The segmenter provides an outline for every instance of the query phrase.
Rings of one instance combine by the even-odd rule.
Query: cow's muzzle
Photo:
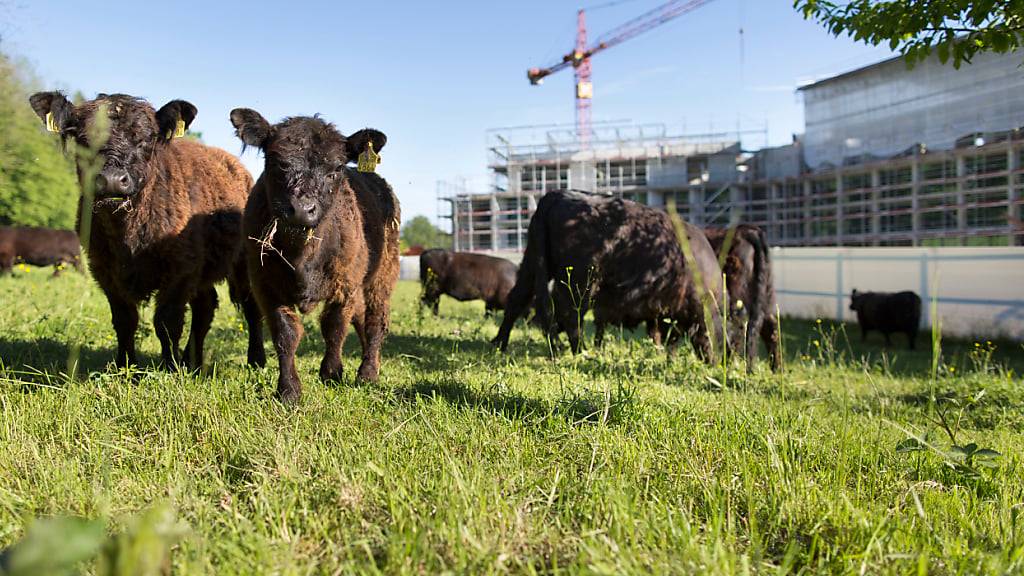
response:
[[[95,192],[97,199],[128,196],[132,190],[132,179],[128,172],[122,169],[108,168],[103,170],[96,176],[95,183]]]

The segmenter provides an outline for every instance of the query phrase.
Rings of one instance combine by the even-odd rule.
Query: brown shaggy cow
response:
[[[377,174],[352,170],[345,165],[372,146],[379,151],[387,141],[383,133],[365,128],[345,138],[334,126],[316,117],[291,117],[274,126],[251,109],[234,109],[229,116],[243,145],[259,147],[265,155],[265,170],[256,183],[245,210],[244,225],[248,238],[245,248],[252,287],[262,312],[268,319],[279,363],[278,398],[285,402],[297,402],[302,392],[295,364],[295,353],[303,331],[297,311],[305,313],[324,301],[319,323],[327,347],[319,371],[321,379],[337,381],[342,377],[341,350],[350,322],[354,323],[364,351],[357,377],[368,381],[378,379],[381,346],[388,329],[390,298],[399,274],[399,204],[389,184]]]
[[[54,276],[58,275],[64,264],[70,264],[81,271],[79,237],[74,231],[36,227],[0,227],[0,273],[9,272],[15,263],[22,262],[36,266],[54,266]]]
[[[744,344],[748,372],[752,371],[757,357],[758,337],[762,339],[768,351],[772,370],[777,371],[782,368],[781,344],[776,309],[776,300],[771,267],[769,247],[763,229],[753,225],[740,224],[729,229],[717,228],[707,228],[704,232],[722,263],[730,304],[729,308],[730,342]]]
[[[572,192],[551,192],[542,197],[530,222],[527,246],[514,288],[510,293],[502,325],[493,342],[504,351],[514,322],[534,306],[540,324],[547,328],[550,337],[561,331],[566,331],[573,352],[579,351],[582,320],[588,308],[593,307],[599,335],[606,323],[632,327],[645,322],[652,336],[667,333],[674,344],[683,333],[690,335],[698,352],[709,361],[714,355],[704,315],[704,303],[709,303],[713,326],[717,327],[717,306],[711,301],[721,290],[721,277],[714,254],[700,229],[686,224],[686,233],[696,261],[696,269],[686,261],[668,213],[625,200]],[[554,323],[548,317],[552,307],[555,315]],[[699,272],[701,284],[694,281]]]
[[[39,92],[29,98],[35,113],[65,140],[73,139],[78,145],[89,149],[100,113],[107,114],[108,137],[97,151],[103,166],[95,177],[95,195],[90,206],[83,194],[78,207],[79,228],[85,211],[93,213],[88,242],[89,268],[108,299],[118,343],[115,360],[118,366],[136,363],[135,336],[139,322],[138,305],[155,294],[154,328],[161,344],[161,365],[168,369],[179,364],[183,358],[179,350],[186,304],[192,311],[191,331],[184,358],[191,368],[202,366],[204,339],[212,323],[218,299],[213,285],[231,275],[231,293],[250,318],[259,316],[240,271],[241,215],[253,179],[234,155],[189,139],[173,139],[173,135],[189,126],[198,110],[185,100],[173,100],[156,111],[147,101],[123,94],[103,95],[76,106],[59,92]],[[80,183],[89,171],[80,157],[77,165]],[[250,342],[249,362],[259,364],[262,360]]]
[[[437,315],[440,296],[444,294],[460,301],[467,301],[481,299],[485,301],[485,315],[490,315],[496,310],[505,309],[508,294],[515,282],[517,266],[507,259],[481,254],[458,252],[442,249],[431,249],[420,254],[420,277],[422,288],[421,302]]]

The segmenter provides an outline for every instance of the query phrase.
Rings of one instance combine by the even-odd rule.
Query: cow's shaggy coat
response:
[[[744,349],[748,371],[752,371],[757,356],[759,337],[764,343],[769,355],[772,371],[779,371],[782,367],[781,345],[769,247],[764,231],[757,226],[741,224],[728,229],[718,228],[707,228],[704,232],[722,264],[722,270],[726,277],[726,284],[729,300],[730,344],[735,348]]]
[[[174,135],[190,125],[198,110],[184,100],[174,100],[157,110],[144,100],[123,94],[103,95],[76,106],[58,91],[33,94],[29,101],[39,117],[63,137],[98,153],[99,171],[94,177],[83,155],[79,155],[78,172],[83,191],[95,189],[91,204],[84,193],[78,207],[79,229],[85,212],[92,212],[88,240],[89,269],[108,299],[118,343],[116,364],[136,364],[135,334],[139,323],[138,305],[155,295],[154,329],[161,343],[161,364],[170,369],[183,359],[179,348],[186,304],[192,311],[191,331],[184,359],[190,367],[202,365],[204,339],[211,325],[218,302],[214,284],[231,276],[231,293],[250,319],[257,310],[245,284],[245,275],[237,269],[242,236],[241,215],[253,179],[237,158],[222,150]],[[249,362],[260,365],[262,359],[250,342]],[[105,135],[96,126],[106,126]]]
[[[376,173],[359,172],[345,166],[371,145],[379,151],[387,141],[382,133],[367,128],[345,138],[333,125],[313,117],[293,117],[273,126],[252,109],[235,109],[230,118],[242,143],[260,148],[265,154],[265,170],[255,185],[244,213],[245,251],[252,288],[263,314],[268,320],[279,363],[278,398],[288,403],[299,400],[301,387],[294,356],[303,331],[300,315],[323,303],[319,322],[326,348],[319,372],[321,379],[339,381],[342,376],[341,350],[350,322],[354,324],[364,352],[357,376],[365,381],[378,379],[381,347],[388,328],[391,294],[397,281],[400,213],[398,201],[388,183]]]
[[[517,266],[509,260],[482,254],[458,252],[442,249],[431,249],[420,254],[420,276],[422,291],[421,302],[437,315],[440,295],[447,295],[459,301],[484,300],[485,304],[485,314],[504,309],[507,301],[508,294],[515,282]]]
[[[645,322],[653,338],[668,336],[673,344],[679,335],[689,334],[698,352],[706,359],[714,358],[706,317],[716,318],[718,314],[715,300],[721,292],[721,274],[712,250],[700,229],[683,224],[693,258],[689,263],[667,213],[629,201],[573,192],[553,192],[543,196],[529,225],[527,246],[515,285],[509,296],[504,319],[494,343],[504,350],[514,323],[532,307],[536,309],[538,321],[551,335],[565,331],[573,351],[579,351],[582,320],[588,309],[593,308],[599,338],[607,323],[632,327]]]

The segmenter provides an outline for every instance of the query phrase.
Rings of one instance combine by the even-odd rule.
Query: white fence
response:
[[[891,291],[912,290],[922,297],[922,328],[931,326],[931,307],[934,298],[944,334],[986,337],[1002,336],[1019,340],[1024,339],[1024,248],[944,248],[777,248],[772,251],[774,277],[779,306],[783,315],[806,318],[855,319],[855,313],[849,310],[849,296],[854,288],[863,291]]]
[[[854,288],[863,291],[893,291],[912,290],[922,297],[922,328],[931,327],[931,302],[936,298],[943,333],[958,336],[1005,337],[1024,341],[1024,248],[944,248],[777,248],[772,251],[774,279],[779,305],[783,315],[804,318],[823,318],[855,320],[855,314],[849,310],[849,296]],[[418,280],[419,257],[401,257],[401,279]],[[499,254],[517,262],[522,259],[520,254]]]

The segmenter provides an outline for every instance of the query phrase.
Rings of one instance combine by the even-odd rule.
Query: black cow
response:
[[[705,234],[719,258],[726,278],[726,285],[729,298],[730,341],[736,346],[744,345],[748,371],[752,371],[757,355],[759,337],[763,340],[770,356],[772,371],[779,371],[782,367],[781,346],[768,242],[762,229],[754,225],[740,224],[729,229],[717,228],[706,228]]]
[[[675,330],[667,330],[673,343],[684,333],[690,335],[698,352],[707,360],[713,359],[712,341],[705,317],[705,309],[711,316],[711,327],[717,327],[717,305],[712,299],[721,292],[721,274],[710,245],[699,228],[685,224],[686,233],[696,264],[687,261],[668,214],[632,201],[574,192],[551,192],[542,197],[530,222],[527,246],[515,285],[510,293],[502,325],[493,343],[504,351],[514,323],[532,307],[536,310],[538,321],[552,337],[560,331],[566,332],[573,352],[579,351],[582,320],[588,309],[593,308],[599,332],[606,323],[630,327],[646,322],[657,334],[659,323]]]
[[[459,301],[484,300],[487,315],[505,308],[508,294],[515,282],[517,269],[515,264],[505,259],[479,254],[458,252],[442,249],[431,249],[420,254],[420,278],[423,291],[421,301],[437,315],[440,297],[443,293]]]
[[[11,271],[14,264],[21,262],[36,266],[54,266],[54,276],[58,275],[63,264],[69,264],[81,271],[79,237],[74,231],[36,227],[0,227],[0,273]]]
[[[862,340],[866,340],[868,331],[873,330],[881,332],[885,337],[886,345],[891,345],[890,333],[904,333],[908,336],[909,349],[913,350],[921,319],[921,298],[911,290],[895,293],[873,292],[859,292],[854,288],[851,297],[850,309],[856,311],[862,335]]]

